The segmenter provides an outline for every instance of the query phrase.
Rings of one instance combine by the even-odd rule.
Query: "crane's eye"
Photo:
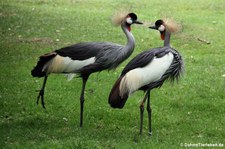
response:
[[[129,24],[132,24],[133,22],[131,17],[127,17],[129,18],[126,18],[126,22]]]
[[[163,25],[159,25],[161,26],[157,29],[162,32],[165,30],[165,26]]]

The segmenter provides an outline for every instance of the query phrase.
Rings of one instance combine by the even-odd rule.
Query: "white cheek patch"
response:
[[[157,29],[162,32],[163,31],[165,30],[165,26],[163,25],[159,25],[161,26]]]
[[[128,24],[132,24],[133,22],[131,18],[129,16],[126,20],[126,21]]]

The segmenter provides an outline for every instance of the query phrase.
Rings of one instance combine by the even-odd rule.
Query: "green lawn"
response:
[[[141,148],[183,148],[181,144],[187,147],[188,144],[206,143],[211,144],[220,143],[225,145],[225,76],[225,44],[224,40],[225,14],[225,1],[219,0],[182,0],[178,1],[152,0],[75,0],[2,0],[0,7],[0,29],[1,33],[0,50],[0,147],[7,148],[93,148],[112,149]],[[83,41],[108,41],[122,44],[126,44],[126,39],[120,28],[112,25],[109,19],[115,11],[122,8],[129,9],[137,14],[139,19],[147,24],[143,26],[133,25],[132,31],[136,39],[136,48],[131,57],[123,63],[114,71],[105,71],[91,75],[88,81],[85,96],[84,124],[83,128],[79,128],[79,98],[82,80],[77,77],[68,83],[64,75],[51,75],[47,83],[45,97],[46,111],[40,105],[36,105],[37,90],[42,86],[43,79],[32,78],[30,71],[35,66],[39,56],[65,46]],[[145,110],[143,135],[139,137],[139,103],[144,96],[143,92],[137,92],[130,97],[125,107],[121,110],[111,108],[108,103],[108,95],[112,86],[123,68],[131,58],[144,50],[162,45],[158,32],[151,30],[147,28],[148,23],[153,22],[162,17],[172,17],[183,25],[182,32],[172,36],[172,44],[184,57],[186,71],[179,84],[165,83],[161,89],[156,89],[151,92],[153,115],[152,122],[153,134],[150,138],[147,134],[147,114]],[[209,44],[198,39],[211,42]]]

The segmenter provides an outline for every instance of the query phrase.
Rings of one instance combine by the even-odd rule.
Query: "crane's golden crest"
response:
[[[178,23],[173,20],[174,19],[168,18],[164,18],[163,20],[168,31],[172,32],[172,33],[176,32],[180,32],[182,29],[182,28],[181,24]]]
[[[129,13],[129,11],[127,10],[122,10],[124,11],[119,11],[114,14],[111,19],[112,23],[116,26],[117,26],[121,25]]]

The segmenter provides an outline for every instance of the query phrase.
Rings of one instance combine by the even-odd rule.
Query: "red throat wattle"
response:
[[[161,39],[164,40],[165,38],[165,33],[164,32],[159,34],[161,34]]]
[[[128,31],[130,32],[131,31],[131,27],[129,26],[127,26]]]

